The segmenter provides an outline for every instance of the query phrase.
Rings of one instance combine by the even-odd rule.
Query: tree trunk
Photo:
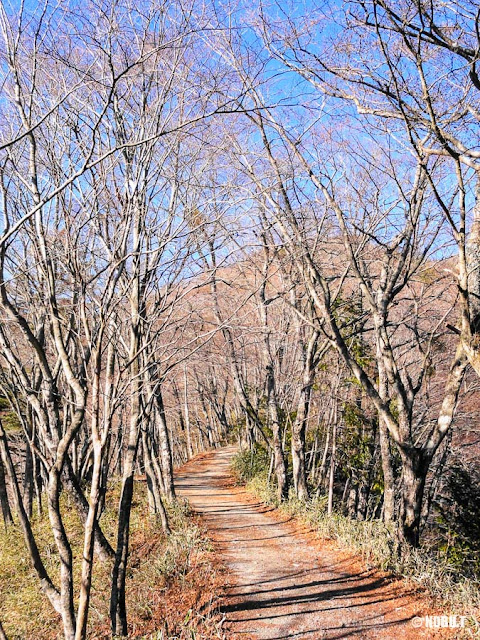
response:
[[[11,524],[13,521],[10,508],[9,503],[6,484],[5,472],[2,460],[0,457],[0,502],[4,521],[5,525]]]
[[[26,512],[29,518],[32,516],[33,496],[33,457],[31,448],[28,441],[26,441],[25,450],[25,463],[23,483],[23,499]]]
[[[142,446],[144,455],[145,471],[149,496],[149,500],[153,513],[159,517],[162,524],[162,528],[165,533],[169,533],[169,528],[166,511],[162,500],[160,487],[156,473],[152,463],[152,457],[148,441],[149,439],[147,434],[144,430],[142,433]]]
[[[384,487],[384,495],[383,518],[384,522],[388,523],[394,520],[395,514],[395,509],[394,474],[392,465],[390,445],[387,425],[380,414],[378,417],[379,423],[379,436],[383,477]],[[377,344],[377,359],[379,374],[379,387],[378,392],[381,399],[385,401],[387,397],[387,380],[384,366],[383,365],[381,349]]]
[[[77,615],[77,626],[75,640],[85,640],[87,636],[87,627],[92,578],[94,549],[95,545],[95,533],[102,494],[102,477],[105,446],[111,426],[110,418],[115,357],[113,344],[111,341],[108,346],[104,393],[100,394],[100,389],[102,369],[102,350],[97,348],[94,360],[95,364],[92,388],[91,413],[91,435],[93,451],[93,468],[91,482],[89,508],[84,527],[84,542],[79,603]],[[101,396],[103,396],[103,429],[100,418]]]
[[[48,509],[49,518],[55,541],[60,557],[60,585],[61,615],[63,624],[65,640],[75,640],[76,625],[73,592],[73,557],[72,552],[64,526],[61,514],[60,505],[60,474],[57,468],[53,467],[49,475],[49,480],[47,489]]]
[[[398,533],[401,541],[406,543],[411,546],[417,547],[419,543],[420,525],[423,500],[426,478],[429,465],[421,449],[411,447],[400,452],[402,460],[402,498],[400,514],[399,529]]]
[[[139,364],[138,359],[139,345],[138,328],[134,322],[132,329],[132,336],[130,350],[131,368],[130,366],[131,396],[131,409],[128,439],[123,468],[123,481],[118,514],[117,535],[117,546],[112,574],[112,584],[110,600],[110,612],[112,636],[128,636],[125,587],[129,547],[130,519],[134,487],[134,473],[139,441],[140,400]]]
[[[292,441],[291,445],[293,469],[293,477],[295,493],[300,500],[306,500],[309,496],[307,480],[305,457],[305,447],[306,431],[310,404],[311,390],[313,383],[314,371],[305,369],[304,376],[297,412],[296,418],[292,426]]]
[[[357,511],[358,501],[358,489],[357,484],[351,483],[348,494],[347,506],[347,510],[348,516],[354,519],[356,515]]]
[[[82,570],[82,576],[77,621],[77,626],[75,640],[86,640],[88,613],[89,608],[93,562],[95,530],[95,523],[97,522],[100,493],[102,462],[102,447],[100,441],[94,444],[94,461],[90,495],[90,506],[87,518],[84,527],[84,540]]]
[[[292,451],[293,473],[294,484],[296,496],[302,500],[308,499],[308,491],[305,458],[305,442],[308,419],[310,409],[311,393],[315,375],[315,356],[319,336],[318,332],[313,331],[308,343],[304,357],[303,378],[296,418],[292,427]]]
[[[476,179],[475,198],[475,203],[473,221],[465,249],[467,264],[468,299],[471,330],[474,335],[480,333],[480,174],[477,173]]]
[[[366,478],[362,477],[362,481],[358,487],[358,497],[356,515],[356,519],[361,521],[365,520],[367,515],[368,501],[369,491],[368,482]]]
[[[187,454],[188,458],[192,458],[194,454],[193,452],[191,434],[191,429],[189,409],[188,400],[188,383],[187,379],[186,366],[184,372],[184,410],[185,422],[186,436]]]
[[[334,482],[335,475],[336,455],[336,444],[337,422],[337,412],[336,401],[335,403],[334,418],[332,430],[332,443],[331,447],[330,468],[329,477],[328,500],[328,504],[327,511],[328,515],[331,515],[333,511],[333,504]]]
[[[172,454],[170,440],[163,401],[162,391],[159,386],[155,394],[158,416],[158,424],[157,422],[159,440],[162,465],[162,469],[165,493],[166,497],[170,500],[174,499],[175,495],[173,471]]]
[[[277,495],[279,502],[288,499],[288,483],[286,462],[283,449],[282,434],[282,429],[279,418],[275,395],[273,369],[272,365],[267,365],[267,383],[268,405],[269,414],[273,436],[274,469],[277,482]]]
[[[126,574],[129,546],[129,530],[132,500],[133,496],[133,472],[135,461],[137,445],[135,444],[130,454],[127,454],[127,459],[124,466],[124,477],[118,519],[117,548],[115,562],[112,573],[112,587],[110,601],[110,612],[112,631],[112,635],[127,637],[127,621],[125,591]]]
[[[89,510],[89,503],[83,492],[77,478],[74,473],[69,460],[67,458],[64,468],[64,485],[67,490],[77,509],[78,514],[84,526],[86,522]],[[110,544],[106,538],[97,520],[94,524],[95,538],[95,551],[100,559],[104,562],[114,559],[115,553]]]
[[[299,421],[296,419],[292,427],[292,452],[293,474],[294,487],[296,496],[301,500],[307,500],[309,494],[307,484],[305,462],[305,446],[306,420],[302,416]]]
[[[384,492],[383,496],[384,500],[383,515],[383,519],[385,523],[393,522],[395,515],[395,509],[394,474],[392,464],[388,431],[383,421],[380,417],[379,422],[379,435],[384,486]]]
[[[34,454],[34,481],[35,495],[37,506],[38,513],[39,515],[43,513],[42,498],[42,488],[43,484],[42,473],[42,466],[38,456]]]
[[[318,471],[317,484],[317,488],[316,492],[317,496],[320,494],[320,490],[325,480],[327,459],[330,442],[330,438],[331,426],[329,421],[327,424],[327,430],[325,443],[321,463]]]
[[[318,425],[315,431],[315,436],[312,449],[311,449],[309,457],[308,470],[309,475],[312,480],[314,480],[316,471],[317,458],[318,440]]]

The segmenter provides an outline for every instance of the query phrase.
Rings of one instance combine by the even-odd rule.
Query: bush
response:
[[[233,474],[236,480],[241,483],[245,483],[256,477],[267,477],[269,466],[269,454],[265,447],[256,442],[251,449],[242,450],[235,455],[232,462],[232,468]]]

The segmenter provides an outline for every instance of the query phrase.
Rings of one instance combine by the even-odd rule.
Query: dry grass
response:
[[[460,574],[457,567],[452,567],[440,554],[420,548],[401,553],[392,529],[379,520],[357,521],[337,513],[328,516],[325,497],[304,502],[291,497],[287,502],[279,505],[274,487],[268,483],[265,475],[259,475],[248,482],[246,488],[258,499],[270,505],[278,507],[281,511],[298,518],[312,527],[321,538],[335,540],[341,548],[359,555],[367,565],[389,571],[398,576],[406,577],[421,589],[425,589],[435,602],[445,613],[470,616],[469,628],[474,630],[480,635],[478,628],[480,621],[480,586],[478,581]]]
[[[131,551],[127,581],[127,608],[130,625],[129,638],[221,639],[225,637],[221,629],[221,616],[216,613],[217,596],[222,590],[222,570],[215,566],[210,544],[205,531],[193,517],[185,503],[172,503],[168,508],[173,532],[168,538],[162,533],[159,523],[149,514],[144,482],[136,483],[131,522]],[[60,620],[39,588],[37,579],[31,568],[20,529],[15,525],[0,531],[0,617],[9,640],[55,640],[62,637]],[[88,637],[92,640],[105,640],[110,637],[108,609],[111,565],[96,561],[94,567]],[[53,579],[57,577],[59,564],[56,549],[46,515],[33,517],[33,526],[44,561]],[[76,568],[75,581],[78,586],[83,533],[81,524],[68,498],[63,498],[62,506],[65,525],[71,540]],[[113,484],[109,489],[106,512],[102,516],[101,524],[108,539],[113,543],[115,536],[116,509],[119,487]]]

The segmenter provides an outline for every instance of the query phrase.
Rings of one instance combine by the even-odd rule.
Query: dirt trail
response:
[[[422,601],[408,591],[403,582],[390,580],[378,572],[365,570],[356,559],[339,551],[331,544],[320,543],[307,533],[296,532],[286,518],[282,521],[277,512],[251,500],[243,489],[231,487],[229,467],[234,448],[223,448],[190,463],[177,474],[176,481],[179,495],[188,499],[195,510],[202,515],[223,561],[232,572],[232,585],[228,589],[223,608],[227,621],[227,628],[240,638],[253,638],[275,640],[290,638],[319,639],[323,638],[412,639],[438,637],[434,631],[415,628],[413,619],[424,614]]]

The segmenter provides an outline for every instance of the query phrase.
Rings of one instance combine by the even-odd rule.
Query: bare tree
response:
[[[255,92],[251,97],[258,109],[251,120],[257,126],[263,142],[263,153],[271,171],[260,173],[244,153],[244,161],[258,192],[267,193],[268,215],[276,226],[290,254],[317,313],[325,336],[336,349],[375,405],[402,457],[403,494],[400,533],[405,541],[417,545],[425,480],[431,460],[452,422],[458,394],[466,363],[461,346],[456,352],[447,381],[444,398],[436,424],[420,443],[413,429],[416,418],[414,411],[415,399],[422,389],[431,358],[431,345],[436,326],[430,338],[414,330],[409,343],[421,352],[423,365],[415,372],[416,379],[392,333],[392,308],[407,286],[412,293],[416,274],[422,269],[442,226],[441,211],[425,215],[427,197],[430,208],[435,200],[427,172],[420,161],[412,167],[413,176],[407,188],[404,173],[401,181],[394,164],[391,179],[397,194],[390,205],[379,206],[378,194],[392,186],[382,185],[374,166],[378,161],[352,152],[351,157],[363,164],[366,189],[363,193],[357,184],[361,174],[353,167],[338,167],[333,155],[329,158],[330,168],[326,169],[317,161],[319,148],[303,146],[285,125],[280,125],[273,111],[266,109],[261,96]],[[382,399],[376,382],[363,363],[354,339],[344,330],[336,309],[339,297],[351,279],[359,287],[370,314],[380,368],[384,368],[396,407],[392,412],[392,400]],[[290,184],[294,185],[296,177],[308,176],[313,189],[323,198],[320,226],[315,227],[313,220],[301,208],[309,207]],[[341,243],[346,260],[337,267],[344,271],[343,276],[334,275],[319,258],[317,247],[322,234]],[[390,226],[384,227],[390,211],[394,215]],[[283,141],[283,148],[272,142],[273,136]],[[346,171],[350,171],[357,183],[350,180]],[[368,198],[369,189],[372,193],[371,207]],[[440,320],[444,322],[450,308]],[[390,169],[382,173],[388,177]]]

